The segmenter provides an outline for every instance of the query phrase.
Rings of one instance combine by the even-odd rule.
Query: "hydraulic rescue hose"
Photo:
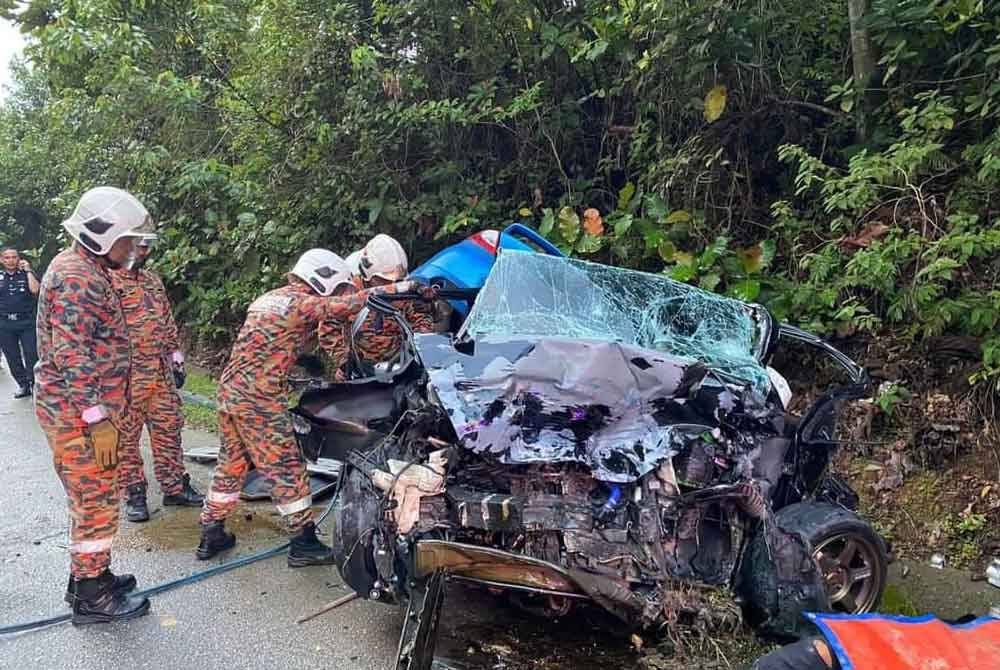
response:
[[[153,596],[233,570],[282,554],[289,548],[290,542],[284,542],[271,548],[217,565],[191,575],[165,582],[131,594],[135,596]],[[66,622],[71,619],[72,613],[68,613],[60,615],[18,624],[14,624],[0,627],[0,636],[16,634],[31,631]],[[339,488],[315,524],[320,525],[331,512],[339,494]]]

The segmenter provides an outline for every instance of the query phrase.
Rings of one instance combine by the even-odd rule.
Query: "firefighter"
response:
[[[41,282],[37,319],[39,362],[36,368],[36,414],[53,454],[54,466],[67,495],[70,518],[71,575],[66,594],[73,607],[72,622],[77,625],[134,618],[148,613],[149,600],[127,595],[137,585],[133,575],[114,575],[110,570],[112,540],[118,528],[118,504],[116,468],[118,462],[119,432],[129,398],[130,351],[126,322],[112,286],[109,269],[132,266],[138,259],[137,241],[155,237],[153,223],[145,207],[132,195],[114,187],[99,187],[84,193],[71,216],[62,225],[75,243],[54,258]]]
[[[131,400],[122,430],[118,474],[119,489],[126,497],[126,518],[132,522],[148,522],[147,487],[139,444],[143,427],[147,427],[154,464],[154,474],[162,489],[164,506],[201,506],[205,498],[190,485],[190,477],[184,470],[181,437],[183,425],[182,404],[177,390],[183,385],[185,377],[184,356],[179,347],[178,333],[166,291],[159,276],[144,267],[151,246],[140,243],[138,263],[133,269],[122,268],[111,271],[112,282],[121,302],[131,341]]]
[[[396,322],[377,312],[371,312],[361,324],[346,324],[338,326],[344,329],[339,339],[343,344],[343,348],[336,357],[346,362],[345,369],[338,370],[339,378],[355,376],[362,377],[371,375],[376,365],[390,363],[399,353],[402,342],[402,334]],[[384,234],[378,234],[359,251],[354,252],[347,257],[347,262],[353,273],[355,285],[360,289],[369,289],[399,281],[405,278],[408,272],[408,260],[405,251],[396,239]],[[434,302],[420,299],[392,303],[400,311],[412,330],[417,333],[429,333],[434,331]],[[324,322],[321,332],[327,335],[338,325]]]
[[[288,372],[299,355],[317,341],[327,351],[340,347],[317,338],[319,322],[348,323],[364,305],[368,292],[357,292],[351,284],[346,264],[339,256],[327,250],[313,249],[302,255],[288,276],[288,285],[266,293],[251,304],[220,381],[218,399],[221,444],[219,458],[201,515],[201,540],[195,556],[203,561],[235,545],[235,536],[225,530],[224,521],[235,509],[244,477],[252,463],[271,483],[271,496],[292,535],[287,561],[290,567],[332,564],[332,550],[317,539],[305,464],[296,443],[288,411]],[[379,289],[385,292],[411,289],[409,282]]]

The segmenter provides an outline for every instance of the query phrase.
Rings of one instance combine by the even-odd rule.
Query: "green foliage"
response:
[[[204,405],[189,403],[185,403],[182,408],[184,414],[186,427],[214,432],[218,431],[218,416],[216,411],[211,408]]]
[[[980,545],[985,536],[985,532],[989,520],[988,515],[968,512],[956,515],[950,515],[944,520],[943,529],[949,541],[949,555],[956,567],[963,567],[967,566],[980,557]]]
[[[189,369],[186,378],[184,390],[212,401],[216,398],[217,388],[217,382],[213,377],[206,373],[193,369]]]
[[[778,316],[824,333],[887,332],[910,339],[951,331],[987,338],[982,380],[1000,380],[997,201],[1000,178],[1000,4],[965,0],[919,1],[872,0],[866,22],[878,52],[879,70],[870,90],[860,90],[851,76],[849,24],[844,0],[813,3],[698,0],[678,4],[639,0],[606,3],[473,0],[330,0],[193,0],[136,2],[32,0],[14,17],[30,40],[25,63],[16,67],[14,88],[0,107],[0,237],[32,250],[41,265],[65,243],[58,226],[85,188],[109,182],[137,191],[158,218],[163,236],[156,263],[179,306],[179,315],[206,342],[230,340],[252,297],[282,281],[295,255],[315,245],[347,254],[377,230],[400,236],[414,261],[462,235],[515,220],[531,223],[568,253],[671,276],[770,307]],[[862,101],[868,131],[863,142],[853,128]]]
[[[897,406],[902,403],[911,399],[912,395],[906,387],[900,384],[891,382],[883,384],[879,389],[875,399],[875,403],[886,415],[891,417],[894,413]]]
[[[816,249],[802,255],[793,271],[794,288],[778,300],[785,311],[801,315],[816,329],[845,333],[858,329],[873,331],[889,328],[905,337],[924,337],[950,332],[990,338],[1000,320],[1000,298],[994,261],[1000,249],[1000,230],[994,221],[984,220],[978,203],[984,184],[978,175],[963,170],[960,154],[970,154],[971,146],[955,146],[951,136],[962,115],[947,96],[933,90],[914,95],[914,104],[897,111],[898,139],[880,151],[858,150],[841,168],[819,160],[800,146],[782,146],[778,157],[798,168],[793,182],[807,209],[799,212],[785,202],[773,207],[775,218],[786,227],[819,214],[829,215],[829,232],[843,237],[820,242]],[[978,378],[985,379],[998,374],[992,359],[993,345],[987,345],[987,368]],[[951,192],[943,191],[935,182],[949,180]],[[805,199],[814,192],[820,197],[813,202]]]

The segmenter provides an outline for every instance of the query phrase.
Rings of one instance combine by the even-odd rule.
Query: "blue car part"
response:
[[[496,230],[485,230],[474,234],[464,240],[441,251],[412,272],[410,276],[443,289],[460,289],[481,288],[494,265],[498,252],[504,248],[530,252],[540,252],[556,256],[565,256],[557,247],[529,227],[519,224],[512,224],[501,232]],[[472,306],[470,302],[458,300],[450,300],[459,320],[464,320]]]

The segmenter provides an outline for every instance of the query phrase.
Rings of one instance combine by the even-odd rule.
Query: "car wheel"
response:
[[[777,524],[785,530],[797,533],[809,542],[813,558],[819,566],[833,611],[850,614],[858,614],[872,611],[877,607],[886,585],[888,558],[885,543],[871,525],[849,510],[825,503],[798,503],[782,509],[776,515]]]

